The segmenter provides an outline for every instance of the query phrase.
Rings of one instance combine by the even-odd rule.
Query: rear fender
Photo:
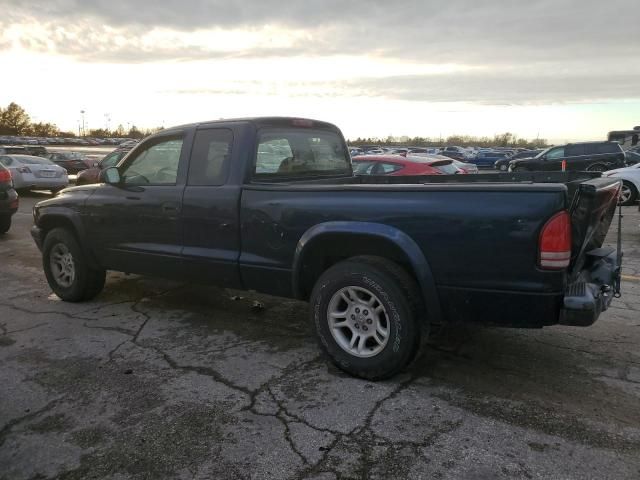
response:
[[[368,237],[383,240],[391,243],[403,253],[412,270],[412,274],[417,279],[431,322],[438,323],[442,321],[441,308],[434,277],[431,269],[422,251],[412,238],[403,232],[391,226],[377,223],[369,222],[335,221],[316,225],[305,232],[300,239],[296,248],[293,264],[293,287],[296,298],[304,298],[303,277],[303,268],[306,255],[313,250],[313,246],[324,238],[337,235],[344,236],[346,241],[349,236]],[[385,252],[381,251],[378,256],[385,257]]]

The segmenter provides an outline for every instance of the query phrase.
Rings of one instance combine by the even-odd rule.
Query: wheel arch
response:
[[[307,230],[299,240],[294,254],[292,283],[295,297],[304,300],[308,298],[315,283],[322,273],[339,261],[356,256],[367,255],[382,257],[400,264],[416,281],[421,291],[424,306],[432,322],[442,322],[441,308],[434,277],[429,264],[422,251],[411,237],[397,228],[379,223],[366,222],[336,221],[319,224]]]
[[[42,241],[43,242],[50,231],[56,228],[64,228],[68,230],[75,236],[89,263],[93,267],[99,266],[92,251],[89,249],[85,240],[85,230],[80,219],[77,214],[69,212],[65,209],[54,209],[56,210],[42,212],[38,218],[37,223],[38,228],[40,228]]]

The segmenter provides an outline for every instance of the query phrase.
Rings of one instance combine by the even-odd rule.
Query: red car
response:
[[[420,175],[432,175],[466,173],[464,171],[456,167],[451,159],[434,158],[411,156],[406,157],[398,155],[365,155],[354,157],[352,160],[355,175],[386,175],[397,176]]]

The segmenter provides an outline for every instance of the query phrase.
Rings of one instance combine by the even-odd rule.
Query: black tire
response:
[[[638,191],[634,184],[631,184],[633,183],[627,181],[623,181],[623,188],[628,188],[630,192],[630,195],[626,201],[621,201],[620,204],[624,206],[634,205],[638,198]]]
[[[11,215],[1,215],[0,218],[0,234],[4,234],[10,230],[12,219]]]
[[[101,292],[104,286],[106,274],[105,270],[90,268],[84,253],[80,247],[74,234],[65,228],[55,228],[46,235],[43,245],[43,266],[48,283],[55,294],[63,300],[69,302],[78,302],[92,299]],[[53,248],[60,245],[70,253],[74,270],[73,280],[67,285],[63,285],[57,280],[52,268],[51,256]]]
[[[424,311],[420,291],[415,281],[403,268],[393,262],[378,257],[362,256],[349,259],[336,264],[323,273],[316,283],[310,298],[310,314],[321,348],[338,368],[352,375],[369,380],[379,380],[393,376],[407,366],[415,357],[428,334],[428,323],[420,320]],[[340,346],[331,331],[328,318],[331,299],[346,287],[354,287],[367,290],[375,295],[386,311],[388,338],[383,348],[373,356],[362,358],[350,353]]]

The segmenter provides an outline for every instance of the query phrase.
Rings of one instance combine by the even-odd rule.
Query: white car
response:
[[[623,179],[623,186],[621,196],[621,205],[632,205],[639,199],[640,185],[640,163],[631,166],[607,171],[602,174],[603,177],[611,177]]]
[[[69,183],[68,175],[66,170],[45,158],[26,155],[2,155],[0,158],[0,163],[10,170],[12,177],[15,189],[39,189],[50,190],[53,194],[67,187]]]

